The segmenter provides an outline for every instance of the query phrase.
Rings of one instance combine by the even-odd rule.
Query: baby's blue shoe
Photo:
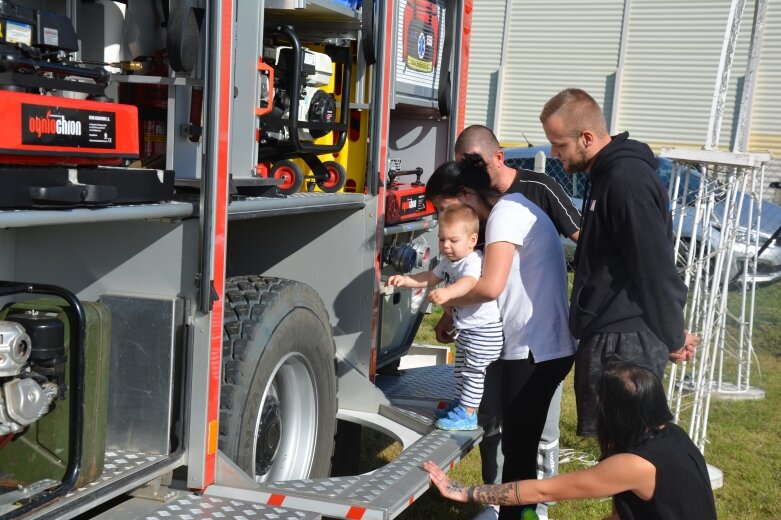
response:
[[[476,412],[470,415],[466,411],[462,406],[459,405],[449,412],[447,416],[437,420],[434,425],[439,429],[454,431],[466,431],[478,429],[477,420],[477,414]]]
[[[442,409],[437,409],[434,415],[435,419],[439,419],[447,417],[448,413],[454,409],[460,403],[458,399],[454,399],[454,400],[447,402]]]

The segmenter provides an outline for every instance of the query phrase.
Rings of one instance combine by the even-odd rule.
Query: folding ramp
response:
[[[319,519],[323,517],[362,520],[385,520],[394,518],[407,508],[429,488],[429,479],[422,467],[423,461],[432,460],[448,471],[482,439],[484,427],[468,432],[449,432],[433,429],[433,412],[453,397],[455,388],[452,364],[402,370],[398,374],[377,376],[376,383],[391,405],[381,405],[377,414],[364,414],[360,422],[375,424],[399,438],[406,447],[397,459],[370,473],[355,476],[275,482],[259,484],[249,481],[224,457],[220,457],[218,484],[210,486],[204,496],[182,492],[173,500],[164,505],[136,499],[126,502],[123,514],[123,519],[163,520],[221,518],[237,518],[299,520]],[[350,416],[350,412],[339,410],[343,417]],[[119,518],[106,516],[99,519]]]
[[[402,431],[396,433],[397,437],[415,442],[408,446],[404,440],[405,449],[397,459],[370,473],[362,475],[321,479],[268,483],[249,490],[218,486],[209,487],[209,494],[306,511],[317,511],[325,517],[368,520],[383,520],[395,518],[408,507],[429,488],[429,479],[422,467],[423,461],[430,460],[449,470],[482,439],[483,429],[466,432],[447,432],[433,429],[433,414],[436,409],[452,398],[455,388],[452,364],[402,370],[398,374],[377,376],[375,383],[390,402],[390,406],[381,406],[373,420],[380,424],[387,420],[401,426]]]

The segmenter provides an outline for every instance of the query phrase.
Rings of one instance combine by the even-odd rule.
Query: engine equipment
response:
[[[55,89],[86,93],[94,98],[106,100],[104,91],[109,79],[109,74],[105,69],[85,67],[74,64],[67,57],[67,53],[78,51],[78,40],[70,20],[66,17],[45,11],[18,6],[8,1],[1,1],[0,6],[0,24],[4,29],[0,35],[0,88],[6,90],[27,91],[36,92],[40,89],[51,90]],[[73,76],[93,80],[88,82],[64,78]]]
[[[386,185],[386,199],[385,216],[386,226],[435,214],[436,210],[432,203],[425,198],[425,184],[420,180],[424,170],[419,167],[413,170],[402,171],[394,168],[389,169]],[[411,183],[401,183],[397,181],[398,176],[415,175],[416,179]]]
[[[326,45],[323,52],[316,52],[304,47],[291,27],[285,26],[267,27],[266,34],[277,41],[284,40],[287,45],[276,45],[270,39],[264,48],[263,57],[258,64],[258,69],[261,74],[260,105],[256,112],[259,118],[259,164],[296,158],[302,159],[311,170],[319,187],[325,191],[335,191],[334,186],[343,187],[344,181],[334,183],[334,171],[323,164],[317,155],[338,152],[344,147],[348,129],[349,105],[351,78],[351,59],[348,47]],[[342,72],[336,79],[342,90],[338,111],[336,97],[322,88],[331,84],[334,67]],[[314,143],[318,139],[335,132],[333,144]],[[297,179],[289,185],[301,187]],[[258,165],[257,172],[266,172]]]
[[[332,75],[332,60],[328,55],[302,48],[303,66],[300,72],[303,83],[302,95],[298,104],[298,122],[332,123],[336,114],[336,101],[333,95],[320,89],[330,83]],[[291,117],[290,110],[291,106],[289,92],[269,84],[270,76],[261,76],[262,103],[272,107],[271,114],[283,119]],[[283,81],[296,71],[291,70],[294,50],[288,46],[282,47],[265,47],[264,52],[264,62],[274,64],[275,76]],[[290,141],[289,127],[283,126],[276,128],[269,125],[264,137],[269,140]],[[327,134],[324,129],[303,127],[298,130],[300,139],[304,141],[313,141]],[[277,104],[269,103],[273,91],[276,91]]]
[[[53,313],[30,310],[23,313],[15,314],[10,314],[6,317],[7,321],[21,325],[28,335],[32,346],[30,350],[29,360],[33,371],[56,382],[61,389],[61,394],[64,394],[65,384],[65,369],[67,359],[64,338],[64,323]]]
[[[406,274],[417,268],[423,268],[430,255],[430,249],[425,243],[417,242],[410,244],[404,244],[388,246],[384,246],[382,250],[382,259],[384,264],[392,266],[398,272],[402,274]]]
[[[30,339],[21,325],[4,321],[0,321],[0,377],[15,376],[19,374],[24,367],[30,354]]]
[[[64,384],[65,358],[62,321],[31,312],[28,316],[10,316],[4,321],[0,321],[0,424],[0,435],[19,432],[48,413],[53,402],[64,394]],[[41,341],[41,347],[37,349],[22,323],[33,323],[32,336]]]
[[[0,196],[0,208],[17,208],[52,205],[67,206],[154,202],[173,198],[174,172],[143,169],[116,168],[124,162],[138,157],[139,149],[138,112],[135,106],[114,103],[104,94],[110,75],[104,68],[84,66],[71,60],[69,53],[78,50],[78,40],[69,18],[41,10],[22,7],[4,0],[0,0],[0,89],[4,91],[0,99],[0,169],[5,188]],[[86,94],[87,100],[59,96],[60,92]]]

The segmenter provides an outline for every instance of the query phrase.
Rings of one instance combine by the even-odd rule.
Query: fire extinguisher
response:
[[[139,147],[140,159],[146,164],[155,158],[164,157],[166,152],[168,86],[164,84],[144,83],[122,83],[120,90],[120,102],[134,105],[138,107],[139,127]],[[134,61],[148,62],[152,66],[146,67],[144,74],[148,76],[168,77],[169,73],[166,51],[162,49],[155,52],[154,57],[141,57]]]
[[[416,71],[430,73],[434,71],[437,63],[439,28],[439,7],[434,0],[408,0],[404,8],[403,21],[403,57],[406,67]]]

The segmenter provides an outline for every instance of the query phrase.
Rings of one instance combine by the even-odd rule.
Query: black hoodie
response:
[[[579,340],[601,332],[636,332],[651,331],[674,352],[685,344],[683,308],[686,302],[687,289],[681,280],[674,263],[671,217],[667,191],[655,172],[658,163],[648,145],[629,139],[627,132],[616,136],[596,156],[590,171],[591,191],[583,207],[582,227],[576,253],[577,262],[570,311],[571,333]]]

